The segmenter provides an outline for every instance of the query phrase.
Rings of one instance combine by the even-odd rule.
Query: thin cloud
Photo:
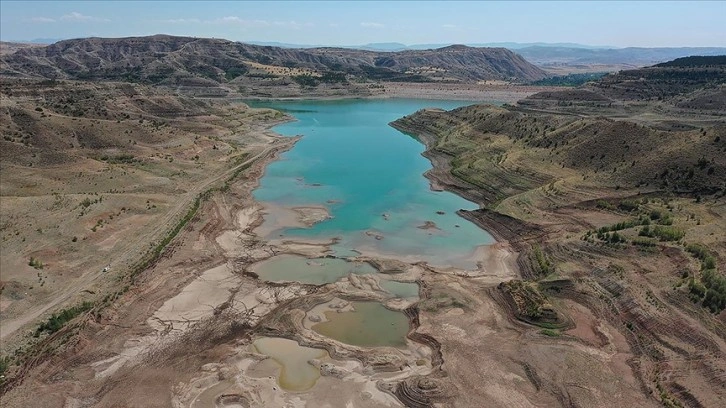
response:
[[[60,20],[70,22],[108,22],[111,20],[92,16],[84,15],[74,11],[64,15],[60,17]]]
[[[444,24],[440,27],[447,29],[455,29],[460,28],[456,25],[452,24]]]
[[[198,23],[202,22],[201,21],[201,20],[195,18],[189,19],[181,18],[177,18],[179,19],[170,19],[158,20],[156,21],[160,23],[177,24]]]
[[[361,22],[360,25],[361,27],[370,28],[383,28],[384,26],[384,24],[373,22]]]
[[[44,17],[32,17],[32,18],[25,20],[34,23],[52,23],[56,22],[56,20],[52,18]]]
[[[314,25],[315,24],[309,22],[305,23],[301,23],[294,21],[275,21],[271,23],[274,24],[272,25],[279,27],[283,27],[295,29],[300,29],[306,27],[313,27]]]
[[[209,22],[228,23],[232,23],[243,24],[247,22],[247,21],[240,18],[241,17],[233,16],[225,16]]]
[[[205,23],[218,24],[229,24],[238,25],[246,27],[264,27],[272,25],[269,21],[263,20],[249,20],[243,19],[237,16],[226,16],[212,20],[205,20]]]
[[[294,29],[298,29],[315,26],[310,22],[303,23],[295,21],[279,21],[257,20],[249,20],[241,18],[237,16],[227,16],[211,20],[205,20],[204,23],[211,24],[221,24],[236,25],[244,28],[263,27],[280,27]]]

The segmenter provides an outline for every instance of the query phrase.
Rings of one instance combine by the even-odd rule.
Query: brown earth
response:
[[[2,287],[1,301],[3,352],[11,351],[15,342],[10,339],[27,334],[24,328],[60,305],[83,299],[94,299],[117,284],[114,280],[125,273],[154,242],[158,242],[194,202],[199,194],[225,180],[239,167],[266,156],[282,144],[263,132],[264,125],[285,119],[278,111],[249,109],[241,104],[196,101],[138,85],[59,82],[49,86],[38,81],[6,80],[3,84],[0,123],[4,140],[0,140],[2,181]],[[29,265],[30,258],[36,260],[36,266]]]
[[[452,405],[469,406],[479,401],[495,401],[490,405],[615,406],[722,406],[726,401],[725,383],[726,323],[722,306],[710,310],[706,299],[693,293],[700,280],[706,279],[708,267],[723,279],[726,255],[724,184],[726,165],[721,153],[726,134],[721,120],[697,109],[685,110],[673,107],[680,95],[663,103],[635,107],[635,124],[627,115],[632,103],[609,94],[617,110],[600,109],[602,96],[588,97],[585,91],[560,91],[559,102],[531,109],[531,101],[553,99],[546,93],[527,98],[519,107],[470,106],[447,112],[426,109],[392,124],[416,136],[429,147],[425,154],[436,167],[426,174],[436,188],[447,188],[482,204],[483,209],[461,213],[509,244],[517,253],[518,272],[527,282],[523,285],[486,285],[468,298],[473,302],[490,302],[491,323],[481,322],[480,312],[466,310],[452,320],[443,315],[422,313],[422,321],[432,318],[431,333],[441,333],[442,327],[457,326],[462,336],[438,335],[451,384],[463,385]],[[597,229],[640,218],[684,235],[675,239],[650,240],[639,236],[644,228],[640,222],[617,226],[618,241],[613,243],[613,233],[598,234]],[[703,245],[713,258],[713,266],[704,266],[686,250],[689,244]],[[569,322],[565,327],[549,319],[553,312]],[[490,377],[496,385],[478,386],[472,381]],[[517,387],[514,373],[532,388]],[[503,338],[510,326],[517,340]],[[699,162],[715,169],[700,171]],[[598,116],[617,111],[609,119]],[[658,114],[645,117],[650,108]]]
[[[713,255],[718,274],[724,270],[723,158],[709,154],[702,169],[698,156],[721,148],[723,127],[713,118],[692,111],[685,124],[702,123],[703,130],[680,129],[681,116],[642,117],[636,126],[618,116],[597,119],[578,109],[474,106],[448,112],[425,110],[394,124],[420,137],[435,168],[427,174],[434,189],[446,188],[482,204],[483,209],[460,213],[491,231],[500,242],[484,250],[478,270],[437,269],[421,263],[359,257],[393,280],[420,283],[419,302],[390,299],[380,289],[379,276],[352,276],[327,286],[264,283],[248,270],[251,264],[283,252],[315,257],[328,255],[330,243],[266,242],[257,235],[263,209],[250,198],[267,161],[284,145],[263,130],[283,116],[235,105],[170,96],[159,89],[134,86],[144,123],[115,113],[131,106],[104,84],[64,83],[57,100],[48,92],[43,107],[37,93],[59,85],[51,82],[34,88],[30,82],[26,91],[12,94],[3,121],[9,131],[8,147],[28,150],[3,160],[3,165],[48,184],[67,165],[71,175],[49,184],[27,186],[19,179],[3,180],[3,201],[26,190],[42,197],[42,187],[70,195],[76,160],[104,169],[120,167],[137,179],[102,186],[121,190],[135,185],[155,191],[168,183],[166,209],[189,198],[164,225],[173,225],[195,195],[220,184],[225,187],[205,194],[196,213],[157,259],[134,272],[133,263],[144,251],[130,255],[126,269],[92,270],[91,292],[102,300],[52,334],[24,340],[1,391],[6,406],[180,406],[205,405],[278,406],[302,402],[314,406],[500,406],[724,406],[726,329],[723,312],[716,316],[692,300],[692,286],[705,278],[698,261],[684,250],[685,243],[702,243]],[[315,334],[307,323],[326,305],[341,307],[354,300],[376,300],[409,316],[410,328],[406,350],[354,348]],[[332,359],[316,363],[324,377],[307,393],[281,391],[268,358],[249,350],[250,342],[260,336],[280,336],[327,350]],[[634,245],[642,224],[619,229],[626,243],[599,238],[595,229],[647,216],[659,228],[671,227],[685,233],[678,241],[647,240],[647,246]],[[67,229],[78,228],[86,216],[62,218],[70,207],[48,205],[31,207]],[[117,215],[86,233],[96,253],[87,255],[102,268],[108,258],[94,235],[125,219]],[[116,242],[142,247],[164,235],[138,240],[147,230],[135,228]],[[644,184],[625,166],[637,158],[638,171],[670,170]],[[47,129],[58,129],[62,139],[84,129],[88,134],[64,149]],[[33,245],[57,248],[70,236],[49,240],[42,225]],[[162,156],[151,170],[141,170],[161,147],[174,150],[173,162]],[[60,264],[48,250],[34,255],[51,272]],[[23,254],[25,241],[6,232],[13,253]],[[66,102],[76,88],[95,87],[88,97]],[[188,147],[211,132],[219,138],[206,141],[206,149]],[[79,206],[93,211],[110,202],[104,189],[102,201]],[[646,145],[636,153],[623,146],[635,137]],[[110,93],[108,114],[93,95]],[[168,115],[148,110],[172,105],[184,106]],[[110,138],[112,125],[125,125],[123,137]],[[246,156],[237,162],[229,152],[236,146]],[[157,227],[163,218],[147,218],[143,224]],[[603,151],[606,155],[583,162],[576,160]],[[666,160],[660,157],[662,151],[683,153]],[[664,143],[663,151],[651,147],[653,140]],[[106,254],[120,245],[108,240]],[[196,160],[208,166],[193,173]],[[147,185],[162,176],[171,181]],[[2,296],[14,296],[6,284]],[[142,127],[151,119],[153,131]],[[49,114],[52,125],[42,124]]]

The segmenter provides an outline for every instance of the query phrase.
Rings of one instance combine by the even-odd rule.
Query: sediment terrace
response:
[[[529,109],[542,95],[537,95],[519,106],[499,107],[476,105],[450,111],[422,110],[391,125],[417,137],[428,146],[426,154],[439,168],[426,174],[435,186],[449,189],[482,204],[483,209],[459,212],[509,243],[517,252],[517,269],[524,281],[512,281],[487,290],[488,298],[530,335],[536,330],[552,339],[542,344],[531,337],[518,341],[520,355],[511,355],[512,360],[520,361],[532,386],[556,399],[555,405],[621,405],[603,400],[604,383],[588,386],[588,392],[573,391],[574,384],[583,385],[582,380],[566,380],[570,373],[558,372],[559,363],[552,353],[545,358],[532,356],[525,350],[562,344],[558,352],[573,353],[584,345],[594,346],[593,357],[571,367],[592,372],[579,374],[603,380],[606,375],[618,376],[622,388],[610,390],[612,398],[624,398],[634,405],[718,406],[724,403],[724,316],[717,289],[707,298],[698,292],[699,282],[723,279],[724,227],[724,160],[719,154],[724,136],[723,123],[704,111],[673,112],[670,102],[663,102],[662,117],[642,114],[647,106],[629,101],[612,101],[613,118],[594,116],[610,111],[592,97],[585,103],[562,104],[569,96]],[[483,367],[490,357],[473,343],[465,347],[448,335],[441,337],[443,351],[449,346],[457,351],[444,355],[444,361],[456,361],[463,350],[471,350],[470,358]],[[474,391],[470,402],[492,399],[491,390]],[[711,257],[708,265],[703,264],[702,257]]]

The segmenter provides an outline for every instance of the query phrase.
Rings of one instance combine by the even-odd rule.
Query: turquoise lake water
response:
[[[319,223],[310,228],[288,228],[271,232],[269,239],[278,236],[321,239],[340,238],[335,248],[339,256],[351,255],[351,250],[395,256],[412,256],[435,265],[449,265],[469,268],[475,266],[466,259],[477,246],[493,243],[493,238],[488,233],[455,214],[458,209],[475,209],[476,205],[451,193],[430,191],[429,182],[422,174],[431,168],[430,162],[421,155],[425,148],[419,141],[392,128],[387,123],[425,107],[450,109],[467,104],[467,102],[394,99],[377,100],[311,101],[278,102],[252,105],[280,109],[294,116],[297,121],[277,126],[272,130],[286,136],[303,135],[302,139],[277,161],[270,164],[253,196],[260,202],[269,202],[286,207],[313,205],[327,207],[333,218]],[[420,229],[426,221],[433,221],[439,229]]]

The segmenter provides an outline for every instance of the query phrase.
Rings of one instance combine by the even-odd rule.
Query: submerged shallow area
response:
[[[310,360],[323,358],[329,354],[324,350],[301,346],[295,341],[283,338],[267,337],[256,339],[253,343],[254,348],[260,353],[270,356],[276,363],[280,365],[280,373],[278,377],[278,381],[281,387],[294,391],[303,391],[313,387],[320,375],[319,369],[309,363]]]
[[[289,254],[281,254],[267,259],[253,266],[252,270],[263,280],[275,282],[291,281],[314,284],[322,284],[334,282],[350,273],[357,274],[366,274],[375,273],[376,269],[366,262],[350,262],[342,259],[332,258],[315,258],[309,259],[302,256]]]
[[[430,162],[421,155],[425,147],[418,141],[390,127],[389,122],[425,107],[453,108],[466,104],[459,101],[437,101],[386,99],[380,100],[274,102],[264,105],[293,114],[298,121],[274,127],[275,131],[284,135],[305,135],[293,148],[282,155],[280,160],[269,165],[254,195],[258,201],[288,208],[304,206],[325,206],[332,217],[307,228],[278,228],[271,231],[265,238],[326,239],[339,238],[334,248],[339,256],[348,256],[357,252],[426,261],[434,265],[475,268],[477,264],[471,258],[476,247],[494,242],[490,234],[455,214],[457,210],[477,208],[475,204],[448,192],[432,191],[423,173],[431,168]],[[272,214],[266,217],[266,222],[276,217]]]
[[[396,297],[403,298],[413,298],[419,296],[419,287],[417,283],[400,282],[389,280],[380,280],[380,286],[385,290],[391,294]]]
[[[383,346],[406,347],[406,336],[409,330],[409,320],[403,313],[388,309],[378,302],[351,302],[353,310],[344,312],[334,310],[325,312],[326,321],[313,325],[311,329],[322,335],[350,345],[368,347],[379,347]]]

